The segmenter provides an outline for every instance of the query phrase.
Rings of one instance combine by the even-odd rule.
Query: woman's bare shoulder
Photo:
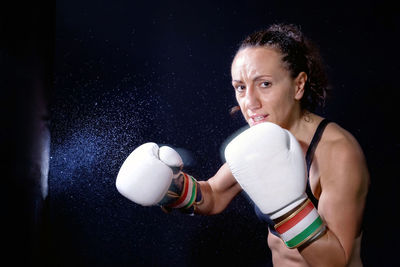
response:
[[[317,151],[322,171],[321,177],[326,181],[332,181],[333,178],[337,182],[350,183],[349,178],[358,184],[368,183],[369,177],[365,157],[361,147],[359,143],[351,133],[336,123],[331,122],[326,127]]]

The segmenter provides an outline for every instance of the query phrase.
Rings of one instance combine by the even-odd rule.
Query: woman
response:
[[[338,125],[328,121],[310,111],[317,106],[323,104],[327,90],[327,83],[317,51],[294,25],[273,25],[266,30],[254,33],[245,39],[234,58],[231,69],[232,83],[241,112],[250,126],[263,122],[272,122],[290,131],[302,146],[305,155],[308,150],[307,164],[309,165],[309,197],[314,198],[319,213],[327,225],[327,231],[316,240],[306,246],[302,246],[297,249],[288,249],[277,235],[273,233],[268,234],[268,243],[272,253],[274,266],[362,266],[360,254],[361,225],[369,181],[369,176],[362,150],[353,136]],[[204,203],[196,206],[196,214],[215,214],[221,212],[242,189],[233,176],[226,163],[211,179],[199,182]],[[314,143],[310,145],[314,136]]]
[[[308,179],[307,194],[321,223],[316,234],[289,249],[277,233],[276,225],[257,208],[258,213],[270,226],[268,243],[271,250],[274,266],[362,266],[360,255],[361,225],[369,181],[369,176],[362,150],[353,136],[338,125],[311,112],[314,108],[324,103],[327,90],[327,80],[317,51],[296,27],[291,25],[273,25],[267,29],[254,33],[244,40],[234,58],[231,69],[232,83],[240,110],[252,130],[255,125],[280,125],[279,129],[287,129],[297,140],[298,158],[304,171],[304,154],[308,169]],[[196,181],[193,177],[181,172],[182,161],[177,152],[168,147],[159,147],[154,143],[147,143],[135,149],[122,166],[116,181],[117,188],[120,193],[136,203],[146,206],[158,204],[168,211],[175,207],[186,212],[208,215],[222,212],[231,201],[242,189],[227,164],[223,165],[214,176],[206,181]],[[284,221],[294,217],[288,216]]]

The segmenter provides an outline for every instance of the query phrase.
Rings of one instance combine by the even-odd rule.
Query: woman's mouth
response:
[[[267,120],[268,115],[252,115],[254,116],[250,116],[249,122],[250,126],[253,126],[260,123],[268,121]]]

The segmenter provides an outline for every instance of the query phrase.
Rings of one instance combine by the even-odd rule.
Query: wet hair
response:
[[[245,48],[254,47],[265,47],[277,49],[282,55],[282,61],[290,73],[292,78],[296,78],[300,72],[304,72],[308,75],[304,90],[304,94],[300,102],[302,109],[313,111],[318,107],[324,107],[329,91],[329,87],[327,75],[323,62],[318,49],[311,41],[304,36],[299,27],[292,24],[274,24],[266,29],[258,31],[249,35],[242,41],[236,54]],[[238,111],[238,107],[233,107],[232,112]]]

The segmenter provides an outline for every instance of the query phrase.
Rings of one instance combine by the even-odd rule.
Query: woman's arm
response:
[[[312,266],[346,266],[351,257],[355,239],[360,233],[363,214],[369,182],[369,176],[363,153],[357,142],[351,135],[332,142],[323,149],[319,164],[321,168],[320,178],[321,186],[321,193],[318,206],[318,211],[327,225],[327,231],[323,236],[308,245],[299,248],[300,252],[306,261]]]
[[[236,181],[226,163],[218,170],[218,171],[213,177],[206,181],[199,181],[201,191],[203,198],[203,203],[196,207],[195,213],[200,214],[207,215],[216,214],[222,212],[236,195],[242,190],[240,186]]]

